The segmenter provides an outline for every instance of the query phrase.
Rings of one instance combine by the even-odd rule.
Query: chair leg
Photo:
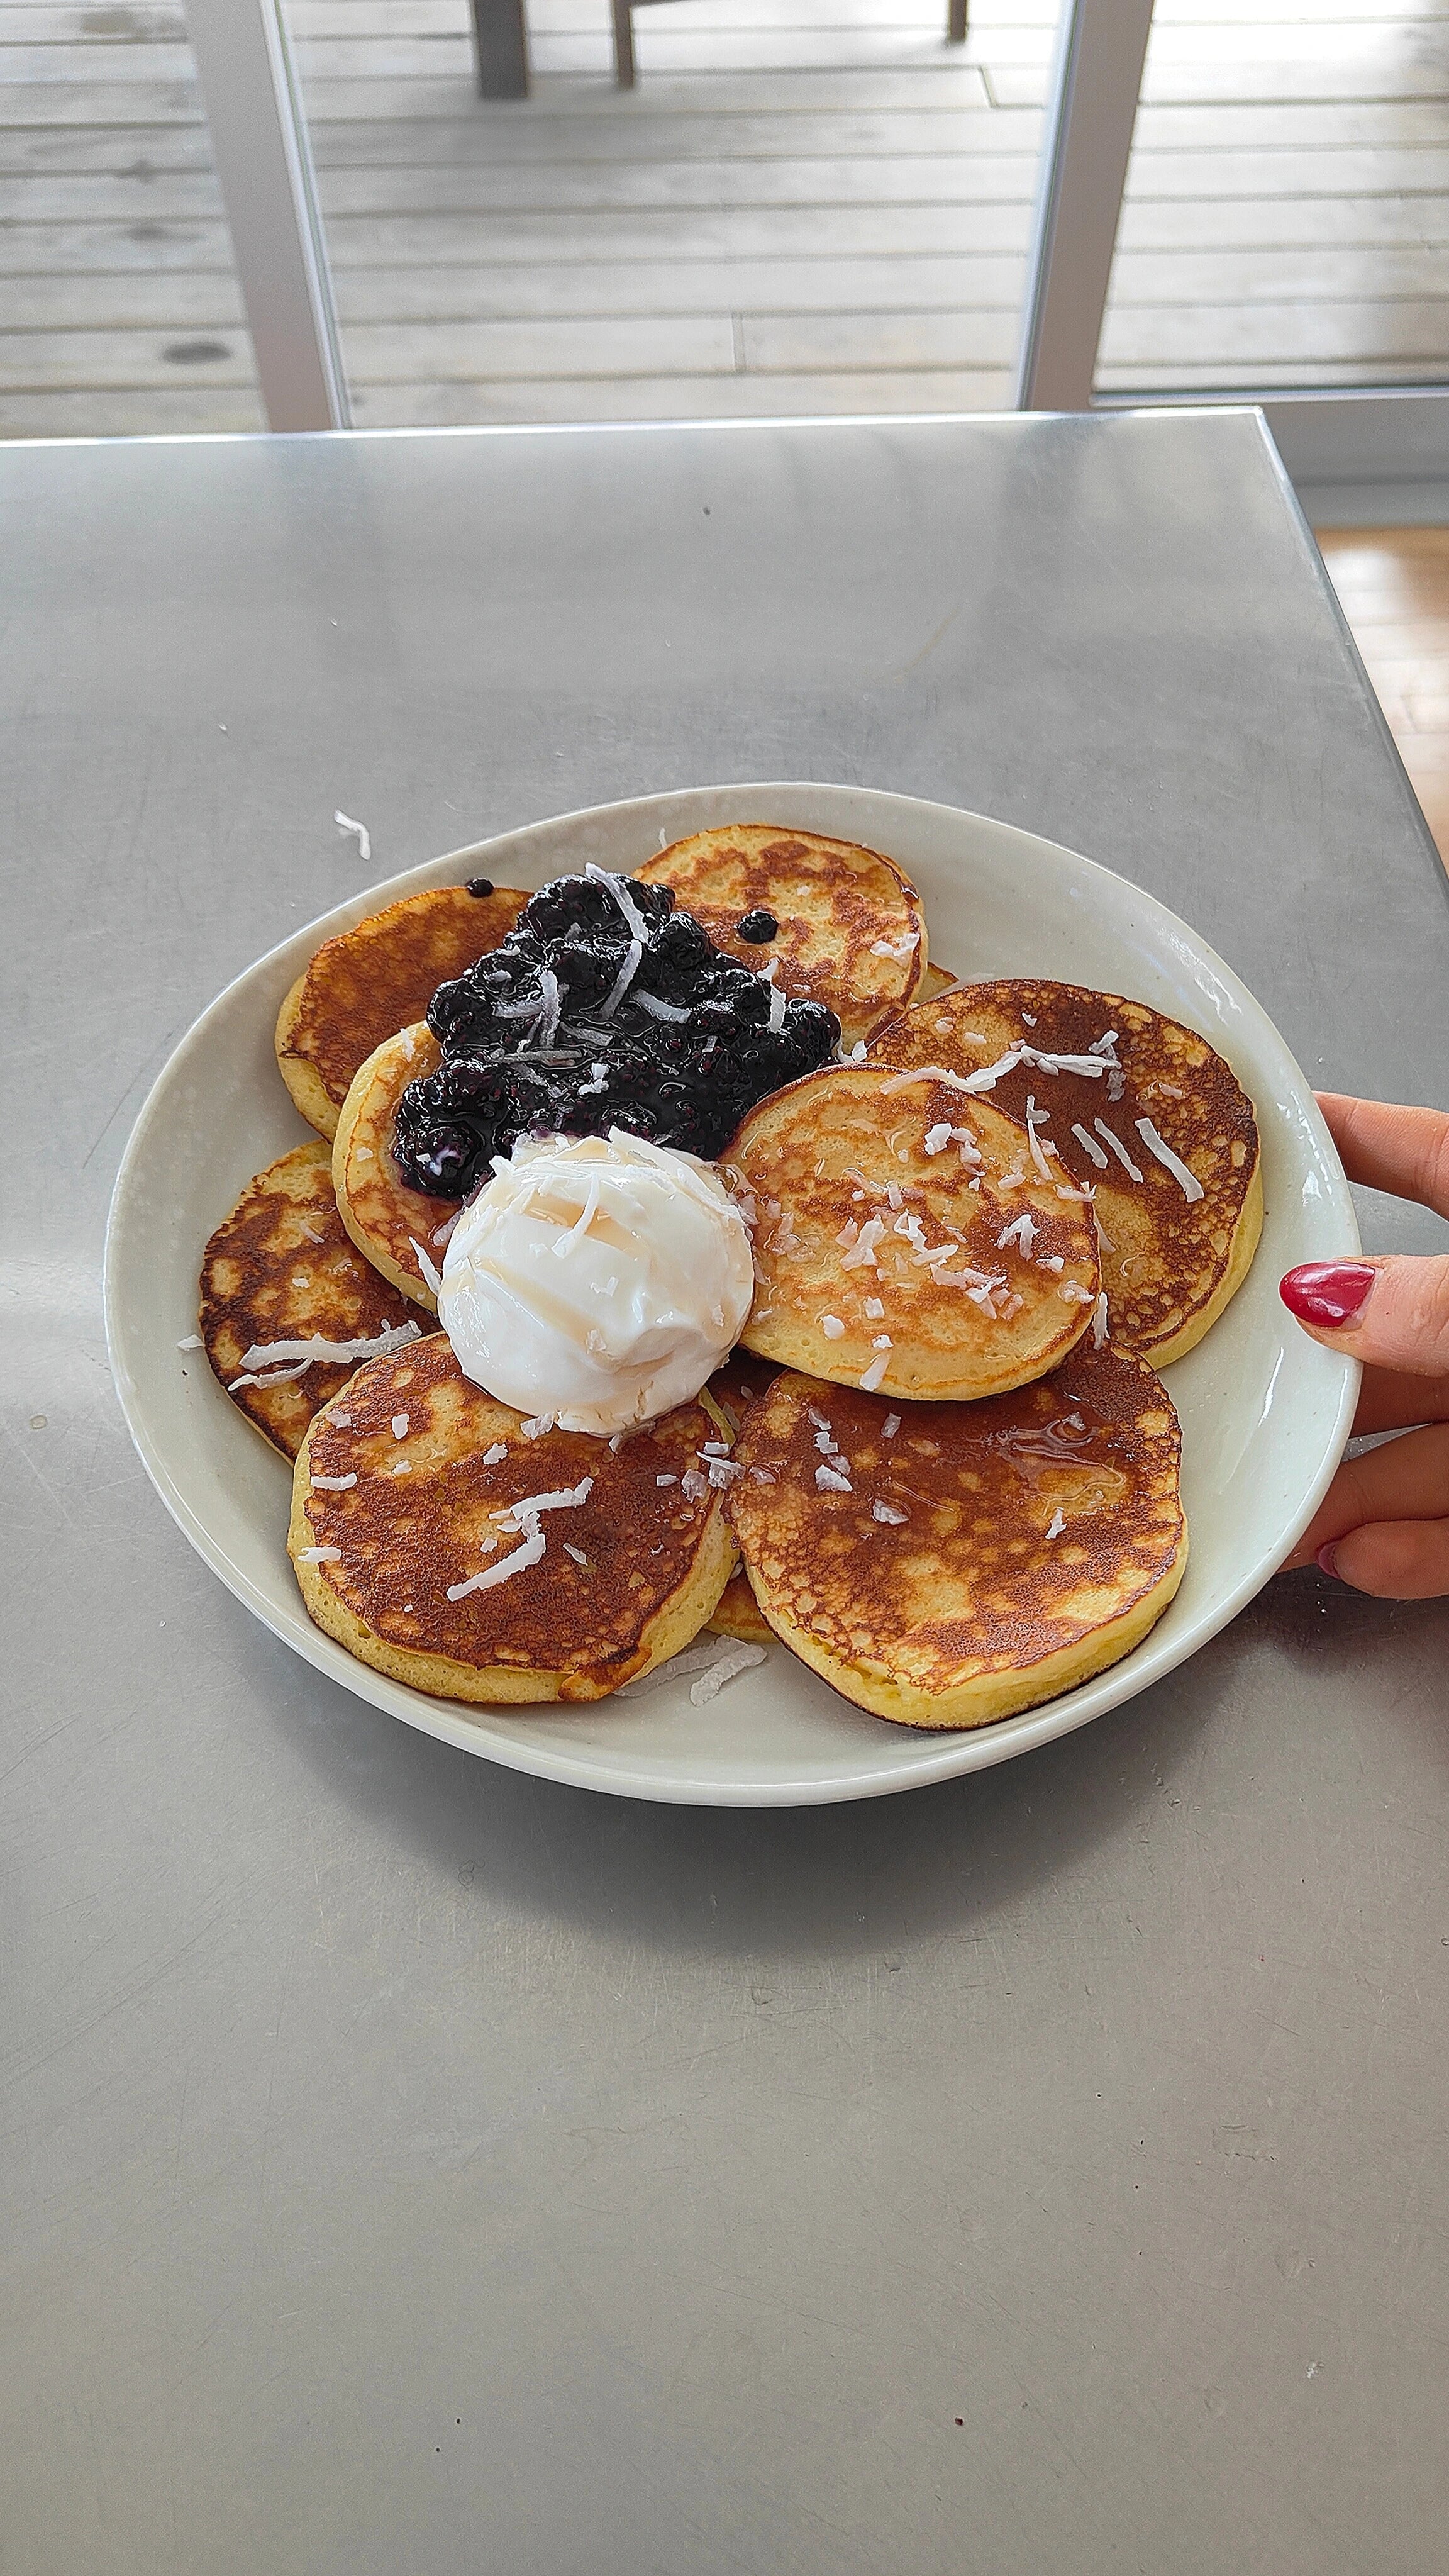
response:
[[[635,84],[635,64],[630,0],[612,0],[616,81],[620,88],[632,88]],[[952,0],[952,7],[958,5],[958,0]]]
[[[948,43],[965,43],[968,30],[968,0],[948,0]]]

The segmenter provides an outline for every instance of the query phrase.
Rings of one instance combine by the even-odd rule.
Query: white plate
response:
[[[207,1564],[276,1635],[345,1688],[444,1741],[527,1772],[617,1794],[708,1805],[804,1805],[887,1794],[996,1763],[1071,1731],[1170,1672],[1217,1632],[1269,1578],[1317,1506],[1349,1434],[1359,1370],[1310,1341],[1284,1314],[1276,1282],[1294,1262],[1355,1252],[1359,1234],[1342,1170],[1304,1077],[1250,993],[1190,929],[1149,896],[1087,859],[992,819],[888,793],[816,784],[747,784],[674,793],[592,809],[506,834],[380,884],[298,933],[239,977],[207,1010],[173,1054],[142,1111],[117,1178],[106,1244],[106,1322],[115,1380],[137,1448],[162,1498]],[[968,1733],[919,1733],[858,1712],[780,1646],[709,1705],[692,1706],[687,1681],[663,1680],[633,1697],[553,1710],[473,1710],[419,1693],[368,1669],[309,1623],[285,1551],[290,1473],[230,1404],[200,1355],[177,1347],[194,1328],[201,1247],[251,1175],[307,1135],[278,1076],[271,1037],[280,1000],[319,942],[401,895],[480,872],[529,889],[588,860],[627,871],[664,843],[712,824],[747,818],[793,823],[890,852],[924,896],[933,954],[962,974],[1051,976],[1138,997],[1203,1032],[1232,1065],[1255,1102],[1262,1138],[1268,1219],[1252,1274],[1208,1339],[1168,1374],[1184,1430],[1183,1489],[1191,1536],[1190,1566],[1173,1604],[1142,1646],[1108,1672],[1035,1711]]]

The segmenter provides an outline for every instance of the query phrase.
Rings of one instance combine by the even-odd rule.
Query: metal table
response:
[[[1000,2576],[1002,2571],[1443,2576],[1449,1975],[1449,1603],[1391,1608],[1294,1576],[1161,1689],[1028,1760],[895,1802],[764,1815],[645,1808],[540,1785],[452,1754],[325,1683],[266,1635],[196,1561],[142,1477],[107,1382],[96,1274],[109,1183],[135,1109],[174,1039],[228,976],[350,887],[493,829],[594,799],[737,775],[859,779],[984,808],[1086,849],[1189,913],[1258,991],[1313,1074],[1340,1087],[1445,1101],[1446,886],[1304,528],[1258,423],[1248,414],[77,445],[0,452],[7,780],[6,1683],[1,2556],[8,2576],[434,2576],[441,2567],[587,2576]],[[1432,1220],[1376,1205],[1369,1240],[1428,1247]],[[371,868],[332,824],[336,806],[371,826]]]

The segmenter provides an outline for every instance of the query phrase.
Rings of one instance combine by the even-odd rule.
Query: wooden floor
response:
[[[1319,542],[1345,612],[1442,856],[1449,867],[1449,527],[1342,530],[1320,532]]]
[[[638,13],[639,89],[611,86],[607,0],[529,0],[536,90],[528,103],[485,106],[474,97],[466,0],[290,0],[357,420],[363,424],[996,406],[1009,386],[1056,0],[974,0],[968,46],[945,45],[945,0],[691,0]],[[1159,0],[1104,343],[1101,382],[1111,391],[1449,380],[1449,0]],[[0,435],[260,426],[254,372],[190,54],[177,1],[0,0]]]

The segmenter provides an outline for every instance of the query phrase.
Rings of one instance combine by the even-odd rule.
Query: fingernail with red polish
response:
[[[1327,1544],[1317,1552],[1317,1564],[1328,1577],[1337,1578],[1337,1544]]]
[[[1367,1298],[1376,1276],[1374,1267],[1365,1263],[1308,1263],[1290,1270],[1280,1281],[1280,1297],[1289,1310],[1302,1321],[1323,1328],[1339,1328],[1355,1319]]]

